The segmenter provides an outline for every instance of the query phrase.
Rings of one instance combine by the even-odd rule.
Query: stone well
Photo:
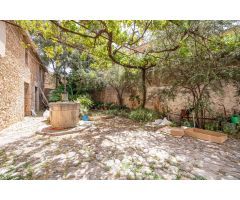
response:
[[[50,110],[50,123],[53,128],[57,128],[62,129],[68,128],[75,127],[79,121],[79,111],[80,105],[79,103],[71,102],[54,102],[56,103],[51,103],[49,104]]]

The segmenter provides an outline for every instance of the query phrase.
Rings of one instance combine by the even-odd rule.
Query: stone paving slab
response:
[[[35,131],[36,131],[40,128],[38,127],[45,125],[43,117],[25,117],[23,121],[18,122],[11,125],[7,128],[0,131],[0,147],[6,144],[17,141],[20,139],[22,139],[24,137],[28,137],[34,135]]]
[[[96,122],[83,131],[73,134],[54,137],[35,135],[35,131],[44,124],[43,119],[37,118],[27,118],[22,122],[14,125],[0,132],[0,179],[97,179],[170,179],[234,179],[240,179],[240,140],[229,138],[224,144],[217,144],[194,139],[190,137],[174,138],[169,133],[170,129],[165,127],[156,131],[146,128],[140,124],[124,118],[116,117],[112,119],[104,119]]]

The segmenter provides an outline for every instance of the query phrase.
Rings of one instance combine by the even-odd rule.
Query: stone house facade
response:
[[[49,72],[47,73],[46,71],[45,75],[44,88],[44,93],[46,97],[49,101],[49,96],[51,91],[55,89],[56,89],[56,79],[53,73]]]
[[[8,22],[0,21],[0,130],[15,122],[22,120],[24,116],[31,115],[33,111],[36,112],[40,111],[44,106],[42,102],[44,87],[44,80],[45,74],[47,70],[41,61],[39,57],[34,44],[26,32]]]

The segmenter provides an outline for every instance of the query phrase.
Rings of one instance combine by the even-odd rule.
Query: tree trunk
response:
[[[146,86],[146,69],[142,68],[142,101],[141,108],[145,108],[146,100],[147,89]]]
[[[56,88],[60,85],[59,84],[58,76],[55,76],[55,80]]]
[[[123,107],[123,95],[124,89],[122,88],[119,89],[119,88],[112,85],[110,86],[115,90],[117,94],[118,104],[120,107]]]
[[[120,93],[117,89],[116,92],[117,90],[117,95],[119,106],[123,107],[121,106],[123,106],[123,102],[122,93]]]

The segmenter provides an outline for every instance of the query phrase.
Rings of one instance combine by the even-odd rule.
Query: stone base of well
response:
[[[79,113],[80,105],[79,103],[71,102],[54,102],[56,103],[51,103],[49,104],[50,110],[50,123],[53,128],[64,129],[68,128],[75,127],[79,121]]]
[[[44,126],[40,128],[36,132],[36,134],[46,136],[61,136],[70,134],[79,133],[80,133],[85,130],[89,128],[90,126],[91,128],[91,124],[83,126],[78,124],[78,126],[71,128],[61,129],[61,130],[53,128],[52,126]]]

